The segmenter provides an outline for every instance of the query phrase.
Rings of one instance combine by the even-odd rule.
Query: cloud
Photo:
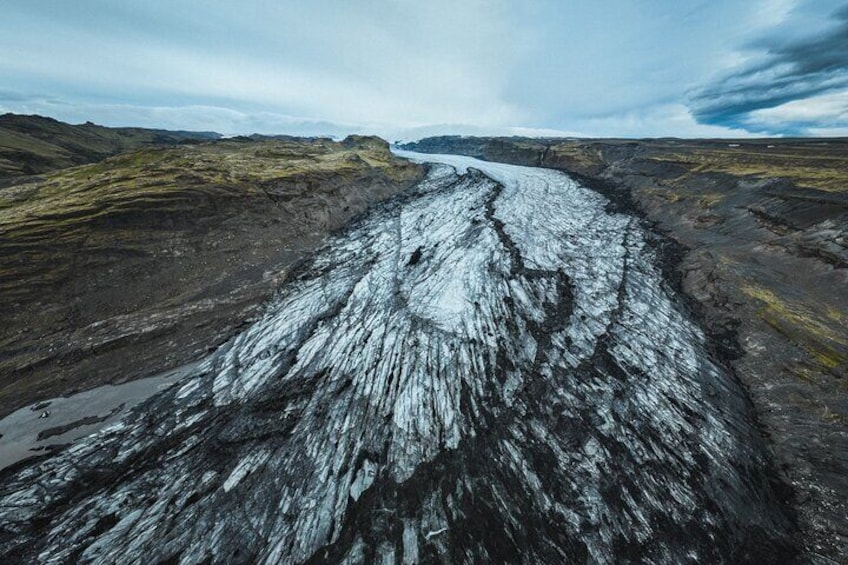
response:
[[[410,127],[340,122],[312,119],[266,111],[245,112],[212,105],[158,106],[92,103],[69,103],[46,97],[10,92],[8,100],[0,90],[0,113],[7,111],[55,116],[72,123],[84,123],[96,115],[98,124],[116,127],[127,126],[219,132],[227,136],[255,133],[342,137],[354,133],[379,135],[388,140],[415,140],[430,136],[457,134],[477,136],[567,137],[743,137],[752,135],[745,130],[698,124],[683,104],[665,104],[624,113],[612,113],[606,116],[572,120],[575,129],[538,128],[515,125],[496,126],[471,124],[466,122],[444,123]]]
[[[742,128],[767,133],[804,133],[805,129],[817,125],[819,130],[826,128],[830,120],[844,112],[845,97],[840,94],[848,91],[848,5],[832,13],[828,21],[819,34],[812,36],[785,38],[793,32],[791,26],[778,26],[770,35],[748,46],[754,53],[740,67],[690,95],[689,105],[695,117],[700,123]],[[808,21],[802,14],[798,16],[799,20]],[[836,98],[827,96],[836,93]],[[802,120],[800,113],[806,113]]]
[[[752,134],[743,128],[698,123],[685,105],[681,103],[662,103],[625,112],[619,112],[600,117],[593,117],[575,121],[575,126],[579,131],[591,132],[591,136],[610,137],[696,137],[707,138],[730,137],[751,137]]]
[[[155,106],[116,104],[67,103],[42,96],[0,91],[0,113],[14,110],[19,113],[58,116],[71,123],[83,123],[96,114],[99,124],[115,127],[132,126],[156,128],[216,131],[226,136],[241,135],[250,133],[342,137],[351,134],[377,134],[389,140],[414,140],[429,136],[452,134],[487,136],[563,137],[583,135],[573,131],[515,126],[481,126],[465,123],[449,123],[410,127],[350,123],[319,120],[264,111],[249,113],[218,106],[200,105],[174,106]]]
[[[749,129],[758,129],[764,131],[779,131],[810,135],[844,135],[844,131],[848,128],[848,90],[788,102],[775,107],[752,111],[744,119]]]
[[[803,32],[819,28],[836,0],[734,0],[562,2],[558,0],[362,0],[358,2],[273,0],[148,0],[144,2],[5,0],[0,26],[0,74],[3,78],[0,103],[10,111],[44,113],[63,120],[242,133],[342,134],[348,132],[368,132],[409,139],[427,132],[489,135],[682,136],[744,135],[746,130],[790,134],[808,123],[797,119],[781,130],[780,114],[757,113],[796,100],[838,92],[844,85],[846,12],[840,12],[816,39],[803,38]],[[736,69],[716,82],[709,78],[730,67]]]
[[[265,111],[248,113],[224,107],[205,105],[167,106],[90,103],[70,103],[46,99],[42,97],[16,97],[10,101],[0,91],[0,112],[13,110],[18,113],[57,116],[70,123],[81,123],[91,120],[95,114],[99,124],[114,127],[130,126],[171,129],[176,130],[215,131],[227,136],[255,133],[268,134],[286,133],[291,135],[343,137],[351,133],[369,133],[369,127],[358,124],[339,123],[323,120],[317,120]]]
[[[307,3],[255,0],[235,4],[218,0],[161,1],[122,4],[92,0],[80,0],[71,5],[13,0],[0,23],[0,72],[6,84],[57,95],[77,103],[107,102],[138,106],[219,106],[250,114],[266,112],[318,121],[385,127],[413,127],[442,122],[463,122],[500,126],[522,120],[522,110],[501,97],[513,60],[512,47],[501,39],[509,34],[509,19],[500,2],[436,0],[424,3],[401,0],[366,0],[354,3],[320,0]]]

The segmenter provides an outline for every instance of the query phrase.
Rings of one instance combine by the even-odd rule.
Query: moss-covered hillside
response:
[[[112,155],[146,146],[163,145],[173,145],[185,142],[207,141],[218,138],[219,134],[208,132],[179,132],[138,128],[109,128],[93,124],[71,125],[47,117],[5,114],[0,117],[0,180],[21,176],[40,174],[67,167],[95,162]]]
[[[228,338],[237,326],[252,316],[285,275],[287,267],[321,242],[323,237],[375,202],[398,193],[422,175],[421,168],[392,156],[386,143],[376,138],[352,137],[339,143],[328,140],[236,140],[142,149],[112,157],[98,163],[49,173],[40,179],[0,189],[0,340],[0,403],[4,414],[30,401],[100,384],[131,379],[182,364]]]

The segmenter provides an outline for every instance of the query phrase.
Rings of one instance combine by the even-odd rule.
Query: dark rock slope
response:
[[[72,125],[49,118],[33,115],[0,114],[0,183],[15,177],[40,174],[72,166],[96,162],[113,155],[146,146],[171,145],[188,142],[209,141],[220,137],[218,133],[172,131],[137,128],[109,128],[89,123],[78,125]]]
[[[382,139],[353,137],[340,144],[325,140],[222,141],[167,148],[149,148],[116,156],[96,164],[64,170],[0,189],[0,394],[0,412],[7,413],[30,402],[109,382],[130,380],[194,360],[233,335],[235,329],[256,315],[292,263],[320,244],[324,237],[373,203],[400,192],[423,174],[421,168],[392,156]]]
[[[638,141],[439,137],[406,146],[416,151],[469,155],[488,160],[561,169],[575,174],[623,205],[637,210],[680,247],[675,276],[717,344],[753,397],[761,424],[786,478],[794,488],[807,561],[838,564],[848,559],[848,288],[848,142],[843,139],[799,140],[690,141],[671,139]]]
[[[558,172],[458,158],[437,159],[427,179],[405,194],[377,207],[298,268],[258,322],[206,359],[189,377],[135,409],[127,418],[47,459],[0,477],[0,559],[4,562],[95,563],[729,563],[777,563],[793,557],[791,529],[743,388],[711,355],[705,337],[663,279],[649,234],[633,216],[607,212],[605,199]]]

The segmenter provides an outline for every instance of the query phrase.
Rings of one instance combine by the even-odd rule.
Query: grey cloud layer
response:
[[[429,0],[364,0],[353,3],[340,1],[244,0],[237,5],[223,0],[148,0],[143,3],[117,3],[104,0],[6,0],[0,22],[0,111],[42,113],[66,120],[181,129],[218,129],[224,133],[377,134],[394,139],[441,133],[618,136],[727,136],[762,130],[750,112],[846,87],[846,12],[841,11],[827,32],[813,41],[773,39],[758,48],[765,57],[717,82],[711,82],[756,36],[815,31],[842,2],[838,0],[732,0],[563,2],[559,0]],[[767,120],[775,133],[787,133],[799,123],[774,113]],[[808,119],[810,127],[828,128],[833,120],[821,112]],[[839,104],[831,99],[818,110]]]
[[[845,90],[848,86],[848,5],[833,13],[831,20],[833,25],[823,33],[787,42],[780,35],[764,39],[757,45],[766,49],[765,57],[734,72],[693,94],[690,100],[690,107],[695,117],[702,123],[733,127],[757,128],[772,133],[803,133],[803,128],[826,125],[812,120],[789,123],[764,123],[758,121],[756,111],[775,108],[787,103]]]

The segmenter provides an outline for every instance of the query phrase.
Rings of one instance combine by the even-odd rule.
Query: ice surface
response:
[[[73,448],[6,477],[0,485],[0,555],[51,561],[136,562],[329,562],[640,562],[733,561],[736,549],[757,543],[779,546],[785,525],[765,479],[766,463],[743,390],[707,354],[704,337],[665,284],[638,220],[606,211],[606,200],[559,172],[489,163],[464,157],[400,154],[430,164],[430,176],[408,193],[382,205],[324,247],[286,283],[261,320],[201,364],[186,382],[144,403],[119,425],[80,441]]]

